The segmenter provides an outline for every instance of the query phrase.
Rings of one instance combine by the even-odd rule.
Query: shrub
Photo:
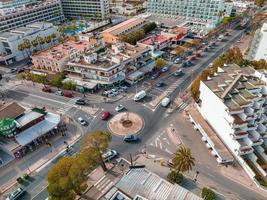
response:
[[[18,183],[22,183],[23,181],[24,180],[20,177],[19,177],[16,179]]]
[[[75,82],[74,82],[70,80],[68,81],[63,82],[62,87],[64,90],[75,90],[76,86]]]
[[[183,180],[183,175],[180,173],[174,172],[176,171],[172,171],[168,174],[167,178],[168,180],[174,183],[181,184]]]
[[[23,177],[24,179],[28,179],[30,177],[29,174],[24,174]]]
[[[216,199],[216,195],[215,194],[211,189],[204,187],[202,190],[201,197],[206,200],[215,200]]]

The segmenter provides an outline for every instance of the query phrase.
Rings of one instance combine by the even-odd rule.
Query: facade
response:
[[[72,40],[67,40],[62,43],[45,50],[40,51],[35,54],[34,53],[31,57],[32,61],[34,70],[42,71],[51,73],[62,72],[63,72],[66,63],[71,60],[85,53],[95,47],[95,46],[97,42],[95,41],[80,40],[76,41]]]
[[[200,82],[200,98],[198,106],[199,111],[203,117],[208,123],[242,166],[251,177],[257,176],[267,177],[267,133],[266,135],[267,127],[267,97],[267,87],[264,81],[265,74],[257,72],[251,68],[241,68],[234,64],[218,69],[218,72],[212,77],[208,77],[208,80]],[[216,108],[216,112],[214,112],[214,108]]]
[[[119,42],[119,38],[121,35],[129,33],[133,31],[141,28],[147,24],[148,23],[145,19],[137,17],[134,17],[121,23],[103,31],[102,33],[103,41],[106,43],[115,43]]]
[[[110,11],[113,13],[123,15],[135,15],[139,12],[140,12],[145,9],[146,5],[146,1],[142,0],[110,0],[109,3]]]
[[[263,59],[267,61],[267,51],[266,47],[267,39],[267,23],[264,23],[260,29],[255,32],[254,36],[250,49],[248,58],[251,60],[258,60]]]
[[[81,77],[83,81],[90,82],[99,86],[108,86],[125,80],[126,76],[133,71],[135,71],[142,67],[146,65],[146,61],[150,59],[151,57],[149,48],[142,47],[137,45],[135,46],[125,43],[120,43],[112,45],[111,49],[106,49],[106,51],[99,54],[94,51],[88,52],[73,59],[66,64],[64,71],[70,74],[75,75]]]
[[[22,27],[35,22],[40,22],[44,21],[53,22],[59,22],[64,20],[64,17],[62,9],[61,2],[58,0],[48,0],[41,3],[38,3],[20,7],[17,8],[13,7],[9,8],[9,10],[3,11],[0,15],[0,32],[2,32],[12,30],[19,27]]]
[[[206,23],[209,28],[213,28],[214,27],[219,23],[220,19],[220,14],[224,12],[224,0],[186,0],[188,1],[180,0],[148,0],[147,5],[147,12],[152,14],[165,16],[168,17],[182,16],[192,20],[193,21],[197,21]]]
[[[66,18],[83,18],[98,19],[103,20],[108,18],[109,10],[109,5],[108,0],[61,0],[64,14]]]
[[[18,48],[18,45],[23,43],[25,39],[30,41],[30,42],[38,37],[45,37],[55,33],[57,37],[59,35],[58,31],[58,27],[53,25],[52,23],[38,22],[35,23],[27,25],[24,27],[17,28],[7,32],[0,33],[0,63],[7,65],[11,64],[14,62],[22,60],[29,56],[30,52],[33,52],[37,50],[40,50],[40,45],[36,46],[37,47],[32,46],[29,52],[29,50],[20,51]],[[47,44],[42,45],[42,48],[46,48],[52,45],[54,43],[52,42],[49,44],[45,43]]]
[[[13,7],[15,8],[20,7],[25,5],[29,5],[31,3],[36,2],[36,0],[1,0],[0,3],[0,9],[4,9]]]

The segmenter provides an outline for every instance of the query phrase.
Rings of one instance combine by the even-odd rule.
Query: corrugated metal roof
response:
[[[131,169],[128,173],[124,175],[121,179],[116,185],[117,189],[118,188],[126,194],[133,198],[139,195],[150,200],[200,200],[201,198],[182,187],[176,184],[174,185],[155,174],[151,172],[146,169]]]

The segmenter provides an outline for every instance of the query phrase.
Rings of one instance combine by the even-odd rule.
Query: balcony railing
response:
[[[240,147],[238,151],[238,155],[240,155],[240,156],[249,154],[253,152],[253,148],[246,146],[242,146],[244,147]]]
[[[233,139],[239,139],[243,138],[248,137],[248,132],[242,132],[236,133],[237,132],[231,134],[231,135]]]

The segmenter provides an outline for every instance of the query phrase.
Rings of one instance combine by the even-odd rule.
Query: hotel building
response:
[[[205,81],[201,81],[200,86],[200,95],[198,105],[198,109],[202,116],[207,122],[245,170],[251,177],[267,177],[267,88],[265,80],[266,73],[262,72],[258,72],[251,68],[241,68],[234,64],[232,64],[218,69],[218,71],[214,76],[210,77]]]
[[[0,32],[8,31],[17,28],[22,27],[35,22],[40,22],[44,21],[51,22],[60,22],[64,20],[64,17],[62,9],[61,2],[58,0],[46,0],[48,1],[43,1],[42,3],[26,5],[17,8],[15,7],[10,7],[5,9],[1,9],[0,18]]]

